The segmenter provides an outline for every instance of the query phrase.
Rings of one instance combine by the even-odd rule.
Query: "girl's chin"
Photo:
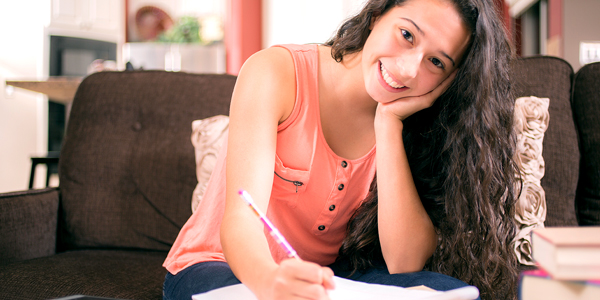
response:
[[[397,99],[378,99],[374,98],[374,100],[378,103],[383,104],[387,104],[395,101]]]
[[[393,102],[397,100],[399,98],[392,97],[387,93],[383,93],[380,91],[376,91],[374,92],[368,91],[368,93],[373,100],[378,103],[385,104]]]
[[[382,104],[389,104],[401,99],[403,98],[396,98],[392,99],[388,98],[384,99],[380,98],[373,98],[375,102]]]

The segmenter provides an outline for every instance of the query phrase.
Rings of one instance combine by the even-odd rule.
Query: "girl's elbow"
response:
[[[384,260],[390,274],[404,273],[408,273],[422,271],[426,263],[433,254],[436,248],[437,244],[436,241],[429,243],[423,247],[417,247],[413,248],[413,251],[404,252],[396,250],[397,251],[391,251],[387,253],[383,253]]]
[[[427,259],[424,260],[419,258],[409,259],[403,258],[405,259],[399,258],[401,259],[383,259],[385,260],[388,271],[390,274],[409,273],[422,271],[426,263]]]

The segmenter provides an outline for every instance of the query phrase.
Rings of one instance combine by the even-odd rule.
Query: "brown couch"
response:
[[[74,100],[60,160],[60,187],[11,193],[0,195],[0,299],[47,299],[77,294],[129,299],[161,299],[163,279],[166,273],[161,265],[180,228],[191,214],[190,201],[196,182],[194,150],[190,141],[191,121],[219,114],[227,114],[230,97],[235,81],[235,76],[175,73],[156,71],[102,72],[87,77],[80,86]],[[541,183],[546,191],[548,210],[546,226],[570,226],[600,224],[600,153],[596,154],[595,147],[600,141],[600,63],[588,65],[575,74],[570,66],[561,59],[546,57],[520,59],[514,67],[514,79],[519,96],[550,97],[550,123],[544,142],[545,176]]]

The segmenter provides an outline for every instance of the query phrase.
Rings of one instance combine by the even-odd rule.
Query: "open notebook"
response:
[[[329,292],[330,300],[381,300],[417,299],[438,300],[470,300],[475,299],[479,296],[479,292],[476,287],[470,286],[465,287],[445,292],[405,288],[375,284],[369,284],[346,279],[336,276],[334,278],[336,289]],[[222,300],[226,299],[247,300],[255,300],[257,299],[251,291],[243,284],[234,285],[214,290],[206,293],[194,295],[192,300]]]

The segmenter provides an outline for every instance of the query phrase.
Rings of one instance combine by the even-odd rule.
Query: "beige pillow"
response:
[[[522,190],[516,206],[515,218],[519,227],[515,238],[514,249],[520,264],[531,265],[535,264],[531,256],[531,239],[530,234],[533,229],[543,227],[546,216],[546,204],[545,193],[540,183],[545,171],[545,165],[542,155],[544,135],[549,123],[549,99],[531,96],[518,98],[515,104],[515,118],[514,129],[517,135],[516,160],[520,167],[522,179]]]
[[[200,120],[196,120],[192,122],[192,131],[191,140],[195,150],[196,172],[198,183],[193,193],[191,202],[192,212],[194,212],[202,198],[212,171],[214,169],[221,146],[228,133],[229,117],[222,115],[215,116]]]

